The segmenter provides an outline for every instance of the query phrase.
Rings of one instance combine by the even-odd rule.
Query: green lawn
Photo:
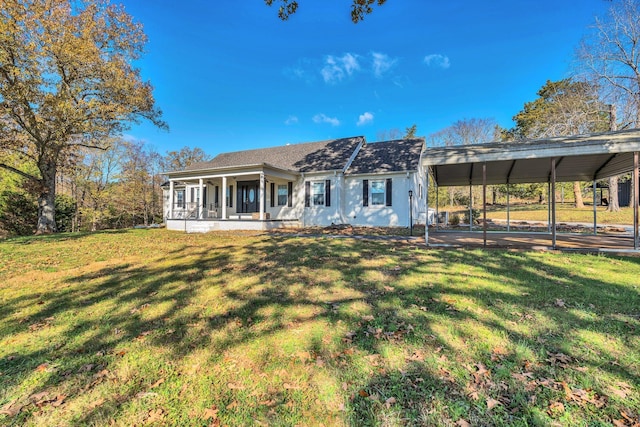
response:
[[[517,204],[510,207],[509,217],[511,221],[524,221],[522,220],[548,222],[548,206],[537,204]],[[563,222],[576,222],[593,224],[593,206],[588,205],[584,208],[577,209],[571,204],[562,204],[558,203],[556,206],[556,220],[558,223]],[[633,225],[633,209],[630,207],[623,207],[619,212],[608,212],[604,206],[597,206],[597,220],[598,224],[620,224]],[[487,219],[507,220],[507,211],[506,206],[502,205],[487,206]],[[458,206],[450,207],[440,207],[440,211],[449,211],[451,216],[456,212],[462,219],[468,210],[468,208]],[[482,216],[481,206],[477,206],[473,209],[479,209]]]
[[[62,426],[67,425],[276,425],[456,425],[633,425],[640,413],[640,259],[576,254],[467,250],[427,250],[419,246],[383,241],[241,234],[188,235],[164,230],[136,230],[90,234],[23,238],[0,242],[0,425]]]

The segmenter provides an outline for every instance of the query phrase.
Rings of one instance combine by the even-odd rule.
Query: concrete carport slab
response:
[[[491,143],[475,145],[427,148],[423,153],[422,162],[433,182],[437,186],[462,186],[483,185],[484,243],[486,247],[486,185],[499,184],[548,183],[551,194],[555,195],[555,186],[556,182],[592,181],[634,171],[632,175],[634,219],[634,250],[639,248],[638,211],[638,154],[640,150],[640,129],[622,131],[512,142]],[[552,247],[556,248],[555,205],[555,197],[551,197],[551,228]],[[425,233],[426,242],[429,246],[428,227]],[[429,200],[427,196],[427,212],[429,207]]]

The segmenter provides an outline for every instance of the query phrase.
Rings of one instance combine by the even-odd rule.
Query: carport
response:
[[[433,182],[437,187],[482,185],[483,246],[487,247],[486,194],[487,185],[501,184],[548,183],[550,210],[549,232],[552,248],[557,249],[556,204],[556,182],[592,181],[595,189],[595,180],[632,172],[633,215],[633,249],[637,251],[640,245],[638,223],[639,175],[638,154],[640,150],[640,129],[523,141],[460,146],[428,148],[423,155],[422,162]],[[429,230],[426,226],[425,241],[429,245]],[[594,232],[596,225],[596,208],[594,200]],[[426,206],[428,212],[430,202],[427,190]]]

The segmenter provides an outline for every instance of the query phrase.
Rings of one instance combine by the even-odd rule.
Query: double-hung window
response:
[[[325,206],[325,181],[317,181],[311,183],[312,195],[312,200],[313,206]]]
[[[185,206],[185,190],[177,190],[176,193],[176,206],[180,208],[184,208]]]
[[[371,196],[371,206],[384,206],[386,199],[385,194],[386,184],[384,180],[373,180],[370,182]]]
[[[288,185],[286,184],[278,184],[277,189],[277,202],[278,206],[286,206],[288,202]]]

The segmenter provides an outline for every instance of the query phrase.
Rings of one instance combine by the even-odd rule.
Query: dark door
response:
[[[237,207],[239,213],[249,213],[258,212],[259,202],[259,197],[258,193],[259,189],[259,181],[239,181],[237,187]]]

